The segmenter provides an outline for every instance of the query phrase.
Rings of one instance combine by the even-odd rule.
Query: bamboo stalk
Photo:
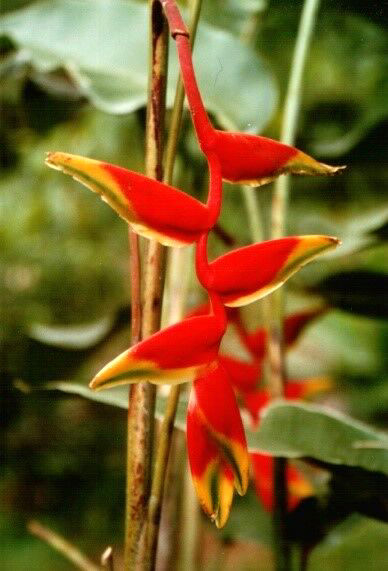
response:
[[[77,548],[60,535],[35,520],[30,520],[27,525],[27,528],[29,532],[48,544],[54,549],[60,553],[76,567],[83,571],[99,571],[100,567],[96,565],[89,559]]]
[[[131,387],[128,412],[128,441],[125,536],[124,563],[126,571],[142,570],[146,568],[147,557],[146,550],[146,522],[150,488],[154,430],[155,387],[145,381]],[[147,176],[162,180],[163,132],[164,126],[168,39],[166,23],[158,0],[149,0],[150,26],[150,68],[146,128],[145,170]],[[159,328],[165,256],[164,248],[154,242],[149,242],[145,265],[144,304],[141,325],[141,336],[146,337]],[[133,241],[137,252],[139,245]],[[137,335],[140,326],[137,324]]]
[[[293,55],[285,102],[281,131],[281,142],[294,146],[301,101],[302,80],[305,63],[314,27],[319,0],[305,0],[302,12]],[[269,316],[270,322],[268,346],[268,352],[270,372],[270,390],[273,398],[283,397],[284,391],[284,384],[286,377],[283,338],[284,288],[280,288],[271,296]],[[290,555],[286,535],[285,525],[287,512],[287,493],[286,472],[287,464],[285,458],[275,458],[274,465],[275,502],[274,509],[274,524],[275,566],[278,571],[287,571],[290,567]],[[271,238],[281,238],[285,232],[288,204],[289,176],[283,176],[278,178],[275,184],[272,204],[271,233]]]
[[[157,547],[165,480],[174,427],[174,423],[180,394],[180,385],[171,387],[166,407],[165,415],[161,423],[157,448],[148,516],[147,542],[150,560],[150,569],[152,569],[155,562]],[[181,79],[178,79],[175,98],[166,150],[165,175],[164,181],[171,184],[181,121],[185,93]],[[191,46],[194,41],[198,23],[202,0],[194,0],[192,4],[190,30]],[[177,315],[170,314],[170,322],[174,321]],[[182,313],[183,307],[183,302],[177,313]],[[186,258],[180,257],[184,262]]]

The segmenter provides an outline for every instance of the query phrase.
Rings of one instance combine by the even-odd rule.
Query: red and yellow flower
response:
[[[235,488],[240,495],[245,494],[249,480],[249,459],[244,430],[235,396],[227,375],[221,364],[215,368],[209,369],[201,376],[194,381],[190,396],[187,415],[187,440],[189,461],[194,485],[200,502],[204,510],[215,522],[218,527],[223,527],[228,519]]]

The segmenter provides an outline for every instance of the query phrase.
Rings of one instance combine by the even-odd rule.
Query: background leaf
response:
[[[331,464],[341,464],[363,468],[367,470],[383,472],[388,475],[388,440],[387,436],[374,430],[367,426],[326,407],[306,404],[290,404],[278,402],[271,405],[263,411],[258,431],[248,435],[249,446],[277,456],[284,456],[292,458],[309,457]]]
[[[147,86],[147,37],[144,31],[148,29],[147,5],[132,1],[116,0],[109,2],[102,0],[51,0],[36,3],[22,10],[5,15],[1,20],[0,34],[7,35],[29,56],[33,65],[40,71],[48,72],[60,67],[66,69],[83,94],[89,98],[96,107],[111,113],[129,113],[145,105]],[[203,23],[199,28],[194,59],[205,103],[224,127],[253,131],[262,130],[270,118],[276,106],[277,93],[271,73],[260,57],[235,37],[226,32]],[[168,94],[168,102],[172,103],[178,71],[175,50],[171,45],[169,68],[170,78]],[[235,93],[239,91],[239,104],[235,105]]]

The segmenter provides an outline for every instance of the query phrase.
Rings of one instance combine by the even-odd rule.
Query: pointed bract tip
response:
[[[337,166],[332,166],[318,161],[312,157],[301,151],[299,151],[285,164],[284,172],[290,172],[294,174],[311,175],[334,175],[344,170],[346,167],[345,165]]]
[[[89,383],[89,387],[96,391],[119,385],[124,385],[138,382],[144,378],[154,368],[153,363],[138,360],[132,356],[130,350],[126,350],[104,366]]]

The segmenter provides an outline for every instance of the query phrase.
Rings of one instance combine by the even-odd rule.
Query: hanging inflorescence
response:
[[[189,460],[194,483],[202,508],[221,528],[227,521],[235,489],[243,495],[248,487],[249,459],[244,431],[231,379],[236,368],[231,361],[219,355],[219,347],[228,322],[225,306],[236,307],[248,304],[272,292],[304,265],[322,253],[336,246],[339,242],[336,238],[320,235],[295,236],[254,244],[234,250],[212,261],[207,260],[207,237],[219,218],[222,200],[222,181],[257,186],[264,184],[283,173],[306,174],[333,174],[342,168],[322,164],[297,149],[263,137],[220,131],[213,127],[207,114],[196,82],[188,33],[174,0],[161,0],[178,53],[182,77],[199,145],[207,160],[209,171],[209,189],[206,205],[173,187],[111,164],[61,152],[49,153],[46,161],[49,166],[64,171],[99,195],[140,235],[154,239],[167,246],[183,246],[196,243],[196,272],[201,285],[208,291],[209,303],[206,308],[140,342],[108,363],[90,383],[91,388],[98,390],[123,384],[145,381],[158,384],[193,382],[187,413],[187,436]],[[249,375],[256,375],[258,364],[254,360]]]

